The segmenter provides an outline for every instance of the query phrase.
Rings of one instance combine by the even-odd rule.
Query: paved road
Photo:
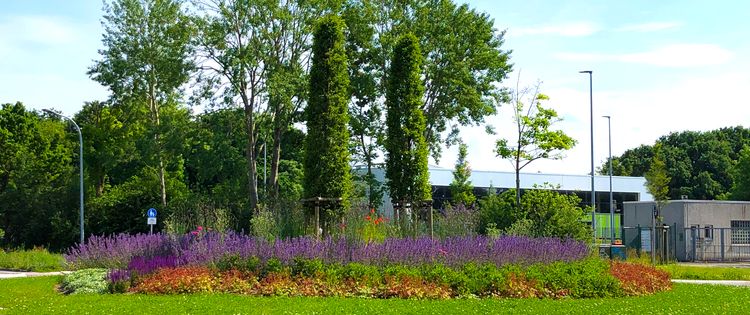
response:
[[[70,273],[70,271],[50,272],[24,272],[12,271],[0,270],[0,279],[12,278],[25,277],[42,276],[61,275],[65,274]]]

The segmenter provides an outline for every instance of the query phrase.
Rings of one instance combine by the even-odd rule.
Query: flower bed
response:
[[[210,265],[226,255],[238,255],[242,257],[258,257],[262,262],[275,257],[288,266],[295,258],[320,259],[325,263],[345,264],[354,262],[379,266],[393,264],[418,265],[428,263],[441,263],[451,266],[459,266],[470,262],[478,264],[490,263],[499,266],[510,264],[530,265],[537,263],[551,263],[559,261],[574,261],[582,259],[589,255],[588,246],[581,242],[554,238],[502,237],[498,238],[478,237],[461,237],[438,240],[427,238],[386,239],[382,244],[331,238],[319,241],[312,238],[296,238],[272,242],[232,232],[225,234],[210,232],[204,234],[176,236],[164,234],[119,235],[110,237],[92,237],[84,244],[73,247],[65,257],[69,265],[75,269],[88,268],[124,269],[137,257],[176,257],[178,265]]]
[[[428,238],[408,239],[387,239],[381,243],[369,243],[339,239],[314,240],[308,237],[271,242],[238,234],[198,233],[179,236],[161,234],[105,237],[93,237],[84,245],[71,249],[66,257],[70,265],[76,268],[102,267],[111,269],[107,277],[110,291],[155,294],[210,292],[238,293],[255,295],[396,297],[407,298],[443,298],[467,296],[492,297],[604,297],[647,294],[670,288],[667,275],[651,267],[609,262],[590,256],[587,245],[580,242],[550,238],[503,237],[499,238],[471,237],[434,240]],[[637,279],[636,272],[650,276]]]

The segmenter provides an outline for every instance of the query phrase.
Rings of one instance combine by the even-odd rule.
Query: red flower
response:
[[[375,213],[375,209],[373,208],[371,208],[370,213],[373,214]]]
[[[202,226],[198,226],[197,229],[197,231],[202,231],[203,229],[203,227]]]
[[[198,231],[192,231],[191,234],[194,235],[198,235]]]
[[[371,221],[371,217],[368,215],[367,217],[366,215],[366,220],[369,221]]]

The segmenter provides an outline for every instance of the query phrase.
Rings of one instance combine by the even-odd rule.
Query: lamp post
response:
[[[84,242],[84,184],[83,171],[84,173],[83,164],[83,143],[81,130],[77,123],[71,118],[58,113],[48,109],[43,109],[44,112],[53,115],[61,117],[70,121],[75,127],[78,133],[79,139],[79,161],[80,183],[80,210],[79,214],[80,220],[80,243],[83,244]]]
[[[592,218],[592,225],[594,233],[594,242],[597,242],[596,212],[595,198],[594,173],[594,146],[593,123],[593,97],[592,70],[587,70],[585,71],[579,71],[579,73],[586,73],[589,75],[590,91],[590,124],[591,146],[591,169],[590,173],[591,177],[591,196]]]
[[[612,176],[613,176],[612,153],[611,127],[611,116],[607,115],[601,117],[607,118],[608,122],[609,151],[609,185],[610,223],[610,228],[611,244],[615,244],[615,235],[614,224],[615,220],[614,216],[613,197]]]

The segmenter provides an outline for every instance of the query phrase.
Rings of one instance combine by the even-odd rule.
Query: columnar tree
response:
[[[509,160],[514,167],[516,184],[516,206],[521,207],[520,182],[520,171],[532,162],[541,159],[562,159],[562,151],[570,149],[576,144],[575,140],[560,130],[551,130],[552,125],[561,120],[555,110],[542,107],[541,102],[549,98],[545,95],[538,92],[538,85],[534,90],[525,89],[521,91],[514,91],[513,104],[515,127],[515,138],[512,144],[506,139],[499,139],[496,143],[496,156]],[[532,92],[526,105],[519,99]]]
[[[386,121],[387,129],[386,148],[386,176],[391,198],[395,202],[417,202],[430,199],[431,195],[427,162],[428,154],[428,148],[424,134],[426,123],[425,117],[421,109],[423,104],[422,97],[424,89],[421,79],[422,56],[417,38],[412,33],[401,37],[393,51],[393,57],[389,74],[386,95],[387,116]]]
[[[347,59],[344,43],[344,22],[336,15],[327,15],[320,20],[314,30],[312,53],[312,62],[309,80],[309,101],[305,112],[307,128],[307,135],[305,139],[304,180],[304,193],[307,198],[321,197],[332,198],[342,198],[343,202],[337,209],[345,208],[352,189],[351,171],[348,146],[349,140],[348,124],[349,120],[347,108],[349,96],[349,79],[347,69]]]
[[[451,199],[454,204],[462,204],[468,207],[472,206],[477,199],[473,193],[473,185],[469,179],[471,175],[471,169],[467,160],[466,162],[467,152],[467,146],[464,142],[459,145],[459,152],[453,173],[453,180],[450,185]]]
[[[158,170],[160,186],[161,203],[164,208],[167,202],[167,192],[163,133],[166,128],[162,127],[162,112],[164,107],[175,106],[181,94],[180,88],[188,81],[193,65],[190,58],[192,50],[189,44],[192,32],[188,18],[184,13],[178,0],[115,0],[110,3],[105,3],[105,15],[102,23],[105,29],[103,36],[104,49],[99,51],[102,58],[90,68],[89,74],[94,80],[111,89],[113,103],[126,107],[130,113],[143,113],[153,140],[150,157]]]

